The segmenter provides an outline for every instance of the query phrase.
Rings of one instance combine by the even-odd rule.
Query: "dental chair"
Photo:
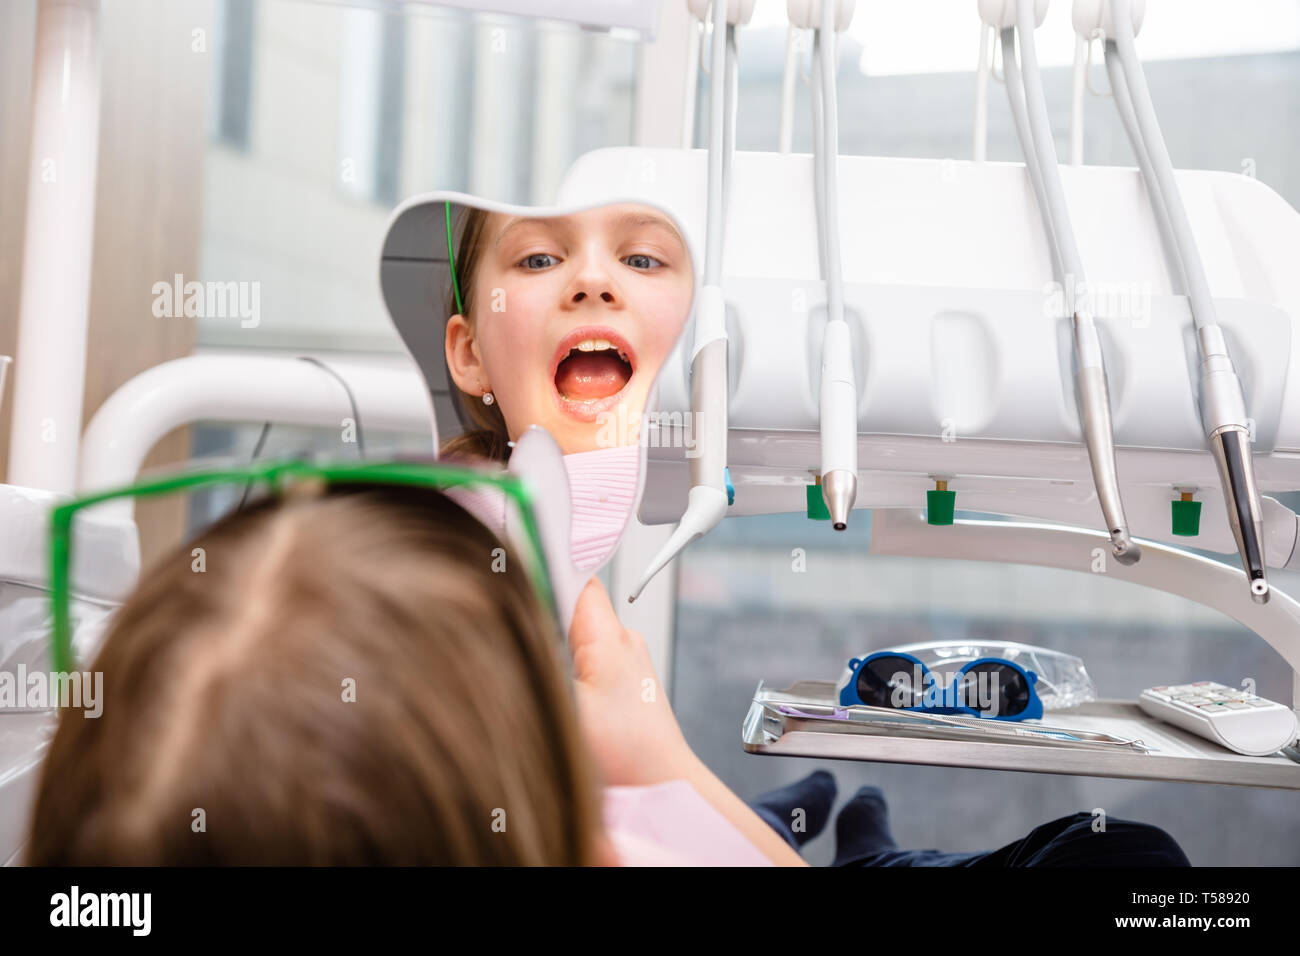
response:
[[[48,509],[58,502],[58,495],[0,484],[0,643],[0,679],[15,681],[0,690],[0,863],[14,864],[19,857],[42,758],[58,719],[54,708],[24,707],[23,688],[16,686],[18,676],[49,671],[50,609],[47,565]],[[78,552],[74,557],[75,590],[70,609],[78,660],[91,660],[110,615],[134,585],[141,561],[135,523],[111,520],[89,514],[78,529]]]

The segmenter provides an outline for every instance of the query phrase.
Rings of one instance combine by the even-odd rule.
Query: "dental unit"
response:
[[[857,509],[872,508],[871,552],[971,558],[1098,571],[1210,604],[1262,634],[1294,668],[1300,663],[1296,602],[1270,609],[1262,626],[1249,580],[1236,598],[1223,591],[1231,570],[1185,550],[1236,551],[1236,523],[1254,528],[1263,567],[1300,569],[1296,513],[1268,494],[1293,490],[1300,481],[1300,384],[1292,316],[1300,313],[1300,285],[1290,261],[1300,245],[1300,216],[1261,182],[1228,173],[1185,171],[1170,174],[1188,200],[1189,228],[1206,254],[1203,266],[1222,336],[1232,346],[1245,406],[1213,426],[1227,425],[1226,453],[1211,450],[1193,383],[1201,378],[1178,261],[1141,197],[1145,151],[1138,152],[1139,169],[1056,165],[1031,38],[1042,6],[978,3],[987,70],[990,32],[1005,43],[1002,74],[1026,163],[839,156],[838,217],[854,226],[842,232],[843,314],[850,331],[845,351],[856,384]],[[822,367],[830,292],[820,210],[824,180],[816,149],[827,140],[814,107],[814,154],[740,151],[731,157],[724,293],[731,347],[728,464],[734,495],[728,516],[798,512],[824,520]],[[558,191],[563,202],[589,201],[600,195],[638,196],[678,210],[688,230],[704,233],[706,223],[689,198],[704,194],[711,157],[705,152],[636,147],[597,150],[577,160]],[[692,490],[691,461],[669,433],[652,442],[640,519],[649,524],[678,522]],[[1232,447],[1240,422],[1251,423],[1260,523],[1242,522],[1200,500],[1238,479]],[[672,358],[658,385],[662,423],[692,408],[689,355]],[[952,518],[953,505],[966,511],[1006,516],[996,524]],[[980,157],[987,110],[977,92],[975,152]],[[805,4],[791,3],[791,31],[812,26]],[[649,161],[656,166],[654,183],[636,174]]]
[[[806,514],[806,546],[828,532],[869,533],[871,554],[1015,563],[1102,574],[1216,608],[1265,640],[1292,670],[1294,701],[1300,701],[1300,604],[1268,569],[1300,570],[1300,516],[1274,496],[1300,489],[1300,214],[1263,182],[1233,173],[1173,169],[1136,50],[1143,0],[1076,0],[1071,164],[1058,164],[1034,40],[1047,0],[976,0],[956,11],[980,31],[971,160],[839,155],[838,38],[855,16],[855,0],[788,0],[784,75],[772,151],[735,150],[739,35],[752,19],[755,0],[667,0],[691,11],[682,146],[599,148],[576,158],[550,200],[555,210],[640,201],[671,213],[699,258],[691,317],[658,376],[640,432],[645,467],[627,450],[562,461],[542,438],[529,438],[510,461],[572,491],[562,511],[542,516],[578,569],[557,582],[569,601],[620,541],[605,501],[638,502],[641,523],[676,527],[637,556],[616,597],[647,604],[646,586],[689,545],[732,515]],[[436,449],[444,345],[426,307],[437,257],[426,235],[451,235],[442,210],[402,204],[394,214],[379,258],[384,301],[412,360],[330,359],[336,378],[299,359],[212,353],[166,362],[123,384],[96,412],[74,449],[44,445],[29,435],[37,393],[60,392],[59,408],[80,409],[81,382],[53,386],[68,376],[21,347],[9,376],[28,425],[11,442],[9,485],[0,486],[0,658],[36,667],[43,626],[44,515],[66,495],[132,483],[152,446],[173,429],[204,420],[332,427],[358,407],[371,429],[430,435]],[[142,562],[129,500],[86,519],[74,611],[88,638],[129,591]],[[1081,165],[1080,97],[1092,41],[1104,43],[1106,75],[1138,168]],[[24,750],[0,751],[0,864],[16,849],[21,824],[11,810],[30,789],[45,738],[41,714],[0,714]],[[987,160],[988,91],[998,50],[1022,163]],[[558,358],[616,354],[629,368],[637,358],[610,336],[582,334]],[[697,70],[707,75],[707,148],[691,149]],[[792,151],[796,98],[802,82],[808,95],[812,151]],[[1227,763],[1168,778],[1232,785],[1236,765]],[[40,270],[75,291],[90,281],[86,263]],[[1158,779],[1135,754],[1113,775]],[[1293,764],[1267,778],[1300,790]],[[803,39],[812,38],[811,74],[803,74]],[[1024,769],[1034,758],[1008,756],[1004,769]],[[395,311],[397,298],[410,299],[410,318]],[[639,20],[609,26],[654,32]],[[1205,555],[1239,555],[1241,568]]]

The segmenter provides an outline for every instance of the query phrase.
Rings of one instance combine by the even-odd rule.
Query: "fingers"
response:
[[[570,647],[574,649],[595,643],[606,637],[613,638],[622,634],[622,628],[604,585],[597,576],[593,576],[586,584],[576,603],[569,634]]]

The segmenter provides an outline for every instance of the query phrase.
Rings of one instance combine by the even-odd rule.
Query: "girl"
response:
[[[645,674],[654,675],[643,642],[621,628],[598,583],[585,593],[571,634],[579,700],[588,721],[623,729],[636,751],[592,755],[580,730],[559,636],[512,551],[501,570],[501,541],[445,495],[417,489],[358,485],[256,504],[230,515],[159,563],[122,607],[92,668],[104,673],[104,709],[98,720],[66,710],[42,769],[28,852],[31,864],[438,864],[579,865],[624,862],[799,863],[798,856],[693,757],[665,703],[646,705],[640,692]],[[206,549],[206,572],[192,571],[191,546]]]

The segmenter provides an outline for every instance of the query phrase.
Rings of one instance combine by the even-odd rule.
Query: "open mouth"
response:
[[[560,408],[579,420],[589,421],[615,404],[635,374],[635,357],[627,342],[611,330],[602,328],[575,329],[560,343],[554,375],[554,383]]]

